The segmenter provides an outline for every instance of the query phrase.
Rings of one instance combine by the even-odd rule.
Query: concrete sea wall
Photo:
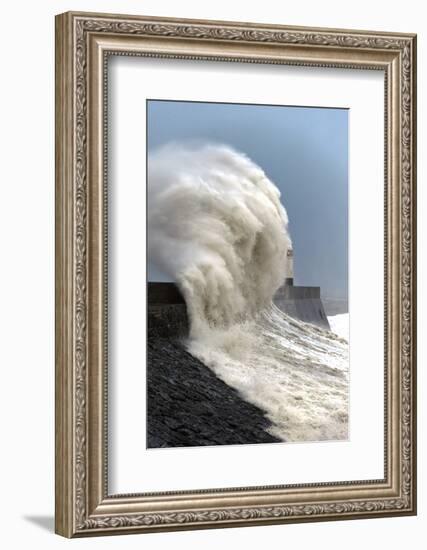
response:
[[[309,323],[328,330],[330,329],[329,323],[324,309],[320,294],[320,287],[307,287],[303,286],[283,285],[277,292],[274,298],[274,302],[279,308],[290,316],[304,322]]]
[[[188,321],[184,299],[174,283],[149,282],[147,290],[148,314],[148,326],[149,334],[162,337],[173,336],[185,336],[188,332]],[[279,289],[274,298],[274,303],[283,311],[292,317],[328,330],[330,328],[320,295],[320,287],[308,287],[285,285]]]

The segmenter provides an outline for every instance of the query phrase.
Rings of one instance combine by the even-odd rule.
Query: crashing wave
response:
[[[273,296],[286,277],[288,257],[287,252],[291,245],[287,214],[281,202],[280,192],[261,169],[246,156],[225,145],[171,143],[148,154],[148,253],[150,258],[177,283],[185,299],[190,319],[190,334],[185,346],[191,353],[214,371],[219,378],[239,391],[243,398],[264,410],[272,424],[269,430],[273,435],[287,441],[339,440],[348,438],[348,343],[333,334],[291,318],[273,305]]]

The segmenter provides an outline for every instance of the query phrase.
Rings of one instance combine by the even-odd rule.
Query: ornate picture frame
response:
[[[289,27],[230,22],[186,20],[70,12],[56,16],[56,511],[56,533],[66,537],[239,526],[407,515],[416,514],[416,35],[409,34]],[[106,142],[107,90],[106,61],[110,55],[221,61],[380,70],[385,74],[384,114],[385,120],[384,158],[385,166],[385,357],[384,478],[354,481],[153,493],[114,495],[108,493],[107,397],[106,278]]]

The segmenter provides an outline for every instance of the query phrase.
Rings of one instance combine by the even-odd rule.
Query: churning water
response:
[[[243,398],[263,409],[271,422],[270,433],[287,441],[340,440],[348,437],[348,342],[331,333],[293,319],[277,308],[272,301],[275,292],[282,285],[287,271],[287,251],[291,246],[287,214],[281,202],[279,190],[249,158],[225,145],[169,143],[148,155],[148,243],[150,259],[175,280],[185,298],[190,318],[190,335],[186,343],[188,351],[214,371],[219,378],[239,391]]]

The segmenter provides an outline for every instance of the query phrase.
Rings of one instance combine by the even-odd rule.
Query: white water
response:
[[[332,332],[345,340],[349,341],[349,316],[348,312],[343,314],[339,314],[331,316],[328,316],[328,321]]]
[[[239,391],[243,398],[264,410],[272,425],[269,431],[278,437],[290,441],[334,440],[347,438],[348,416],[348,343],[331,333],[292,319],[272,304],[272,297],[283,282],[287,271],[287,251],[291,246],[286,212],[281,203],[279,191],[258,166],[245,156],[226,146],[206,144],[189,146],[172,143],[149,155],[148,172],[148,190],[149,258],[177,282],[185,298],[191,321],[190,337],[186,343],[188,350],[216,373],[218,377]]]

